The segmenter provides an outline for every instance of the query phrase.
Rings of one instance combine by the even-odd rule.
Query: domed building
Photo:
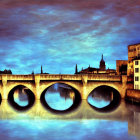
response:
[[[106,67],[105,62],[103,58],[103,53],[102,56],[99,66],[99,68],[96,68],[90,67],[90,64],[88,68],[84,69],[82,67],[82,70],[78,72],[77,63],[76,65],[75,74],[104,74],[115,75],[116,74],[116,70],[114,69],[109,69],[109,67],[106,71]]]

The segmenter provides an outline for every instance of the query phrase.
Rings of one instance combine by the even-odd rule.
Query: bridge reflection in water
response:
[[[61,84],[55,84],[51,86],[45,91],[45,102],[53,109],[58,110],[62,110],[62,111],[67,109],[71,107],[73,105],[75,97],[75,94],[71,87],[67,86],[69,85]]]
[[[15,102],[20,105],[23,106],[27,106],[29,104],[28,97],[25,90],[27,89],[24,88],[18,88],[20,89],[16,89],[14,92],[14,96],[13,94],[14,98],[13,96]]]
[[[69,103],[70,99],[73,104],[75,98],[75,94],[73,90],[68,86],[62,84],[58,85],[55,84],[45,91],[46,99],[45,97],[46,102],[49,102],[49,100],[55,100],[47,104],[53,109],[47,108],[42,104],[40,100],[35,100],[34,104],[29,108],[25,110],[20,111],[16,109],[10,104],[6,100],[2,100],[0,107],[0,119],[2,120],[6,120],[19,121],[26,120],[29,124],[34,120],[43,121],[48,120],[55,122],[56,124],[62,125],[64,121],[71,124],[71,122],[88,122],[90,123],[88,127],[93,127],[91,123],[91,122],[94,123],[99,122],[101,126],[104,124],[103,120],[106,120],[110,122],[105,123],[106,127],[108,127],[108,123],[111,125],[115,123],[116,122],[115,127],[120,127],[120,123],[127,123],[128,131],[129,134],[134,135],[140,138],[139,129],[140,131],[140,110],[139,106],[134,105],[126,103],[124,100],[120,100],[119,105],[118,103],[115,107],[110,104],[113,100],[113,95],[114,95],[111,90],[107,91],[110,93],[102,94],[102,90],[96,90],[92,92],[89,96],[90,100],[94,101],[91,103],[92,102],[86,100],[82,100],[77,108],[73,109],[68,112],[63,111],[64,110],[68,108],[67,104],[68,104],[70,108],[72,104],[70,104]],[[20,104],[20,101],[27,101],[27,100],[26,96],[18,96],[19,91],[21,95],[22,92],[25,94],[26,93],[22,91],[16,89],[14,93],[15,93],[15,99],[20,98],[17,103],[24,107],[25,104]],[[57,109],[61,111],[62,110],[63,113],[52,111],[53,110],[57,110]],[[54,99],[58,94],[58,98]],[[123,130],[118,130],[120,131],[116,133],[119,133]],[[59,121],[62,121],[61,124],[59,124]],[[58,106],[60,102],[61,106]],[[107,106],[109,106],[107,108],[103,108]],[[80,133],[84,133],[81,130]],[[103,124],[101,124],[101,119],[102,121]],[[49,95],[49,98],[46,96]],[[70,127],[74,127],[73,125]],[[44,127],[46,126],[41,126]],[[114,132],[109,132],[112,133]]]
[[[46,120],[63,120],[72,121],[76,120],[80,121],[85,120],[96,120],[94,119],[101,120],[105,120],[121,122],[127,122],[128,124],[128,133],[132,135],[136,135],[136,136],[140,137],[139,131],[140,129],[140,112],[139,107],[138,107],[128,104],[123,100],[121,100],[121,102],[119,106],[113,111],[108,113],[102,113],[95,110],[86,102],[88,101],[83,100],[79,107],[80,108],[78,108],[72,112],[64,114],[63,115],[50,112],[50,111],[43,107],[39,100],[37,100],[33,106],[28,110],[25,112],[21,112],[17,111],[12,107],[8,103],[5,99],[4,101],[2,101],[0,108],[0,119],[3,120]],[[136,113],[135,111],[133,107],[137,108],[136,109]]]

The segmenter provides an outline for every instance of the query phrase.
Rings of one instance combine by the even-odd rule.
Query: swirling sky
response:
[[[14,74],[28,74],[32,72],[39,73],[40,71],[40,67],[42,64],[44,72],[53,73],[67,73],[72,74],[75,70],[75,65],[78,64],[78,69],[85,68],[90,66],[99,68],[99,62],[103,53],[106,64],[106,68],[116,68],[116,60],[127,60],[127,45],[140,43],[140,0],[0,0],[0,66],[0,70],[11,69]]]

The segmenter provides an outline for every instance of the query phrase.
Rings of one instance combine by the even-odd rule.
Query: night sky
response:
[[[103,53],[106,64],[106,68],[116,68],[116,60],[127,60],[127,45],[140,43],[140,0],[0,0],[0,66],[0,70],[11,69],[14,74],[30,74],[34,70],[35,73],[39,73],[42,64],[44,72],[53,73],[65,73],[73,74],[75,70],[75,65],[78,64],[78,70],[90,66],[99,68],[99,62]]]

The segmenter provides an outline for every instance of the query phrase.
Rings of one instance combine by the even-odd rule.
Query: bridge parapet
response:
[[[70,74],[72,75],[68,74],[37,74],[33,75],[5,75],[6,77],[7,77],[7,80],[15,81],[22,80],[26,81],[27,79],[27,81],[30,80],[35,80],[36,75],[39,75],[40,76],[40,80],[72,80],[80,81],[84,78],[83,77],[87,79],[87,81],[93,80],[94,81],[120,81],[122,80],[121,76],[116,75],[110,76],[112,75],[94,74],[80,74],[74,75]],[[0,80],[2,80],[2,78],[4,75],[3,75],[0,75]]]
[[[97,74],[99,75],[95,74],[84,74],[70,75],[64,75],[66,74],[61,75],[57,74],[59,75],[54,74],[56,75],[52,74],[47,74],[49,75],[40,75],[40,80],[82,80],[83,78],[84,76],[84,78],[87,77],[86,79],[88,80],[103,81],[121,81],[121,76],[116,76],[118,75],[113,76],[109,75],[105,75]]]
[[[107,75],[103,74],[105,75],[101,74],[96,74],[92,75],[88,75],[88,80],[93,80],[97,81],[95,80],[100,81],[121,81],[121,76],[116,75],[110,76],[112,75]]]
[[[34,75],[14,75],[6,74],[8,75],[4,74],[2,75],[0,75],[0,79],[1,81],[3,76],[7,76],[7,80],[16,80],[14,81],[19,80],[34,80]]]
[[[66,74],[61,74],[63,75],[59,74],[46,74],[48,75],[44,74],[45,75],[41,74],[40,76],[40,80],[81,80],[81,75],[72,75],[68,74],[70,75]]]

